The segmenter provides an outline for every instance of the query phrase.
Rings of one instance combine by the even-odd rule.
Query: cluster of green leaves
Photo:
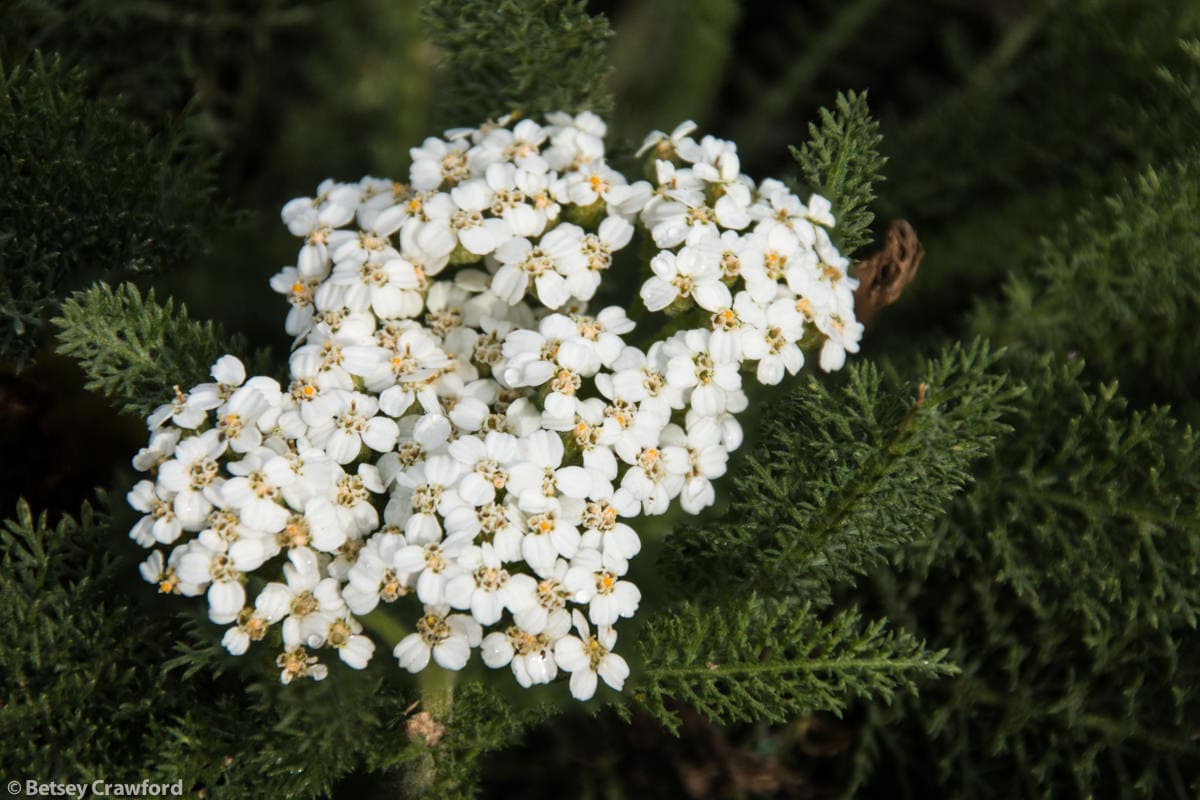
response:
[[[925,105],[918,114],[886,124],[884,151],[891,157],[890,190],[878,207],[884,214],[909,219],[920,232],[928,253],[920,280],[911,287],[908,301],[882,325],[871,347],[897,350],[965,334],[963,310],[982,298],[996,294],[1012,276],[1028,274],[1042,262],[1041,237],[1058,235],[1058,226],[1099,197],[1115,192],[1149,167],[1166,165],[1182,155],[1180,148],[1200,136],[1200,106],[1185,99],[1200,87],[1195,61],[1185,43],[1200,36],[1200,14],[1191,0],[1172,0],[1151,4],[1128,0],[1045,1],[1035,3],[996,43],[994,51],[967,72],[958,86]]]
[[[105,533],[104,518],[85,505],[78,520],[67,518],[52,526],[44,513],[36,519],[27,505],[20,505],[16,517],[0,527],[0,562],[5,580],[0,581],[0,633],[6,642],[0,653],[0,770],[6,775],[24,775],[29,768],[39,769],[43,780],[70,776],[73,781],[106,776],[106,766],[140,757],[141,735],[157,712],[155,704],[162,690],[157,672],[146,673],[134,668],[140,645],[126,633],[146,624],[127,604],[113,603],[107,592],[120,569],[117,559],[98,546]],[[110,735],[114,728],[126,732],[122,738]]]
[[[699,525],[680,524],[667,541],[658,565],[685,603],[648,617],[640,633],[640,654],[645,664],[634,697],[670,727],[679,721],[668,700],[684,702],[716,721],[787,720],[810,708],[839,712],[855,697],[891,698],[898,690],[914,690],[918,681],[953,671],[940,652],[928,652],[920,642],[904,633],[888,632],[882,619],[866,624],[855,609],[826,613],[835,591],[894,553],[900,544],[921,536],[968,480],[971,462],[987,455],[1006,427],[998,420],[1019,390],[994,370],[997,358],[983,343],[952,348],[927,363],[919,384],[888,380],[870,363],[851,366],[839,391],[812,379],[777,406],[754,453],[740,462],[733,478],[732,499],[724,513]]]
[[[927,796],[931,774],[939,797],[1194,797],[1200,785],[1200,750],[1194,740],[1200,654],[1195,629],[1200,597],[1200,439],[1162,409],[1131,413],[1112,385],[1089,387],[1080,381],[1081,366],[1046,358],[1014,364],[1030,387],[1008,420],[1017,430],[976,473],[976,482],[931,537],[907,549],[899,573],[880,573],[872,588],[882,611],[949,652],[964,674],[923,693],[920,701],[874,717],[867,736],[878,785],[907,787],[901,796]]]
[[[119,99],[122,111],[157,130],[165,118],[188,110],[190,132],[209,149],[229,152],[233,143],[249,134],[253,125],[269,124],[272,117],[261,112],[281,73],[294,77],[298,59],[279,50],[284,42],[297,49],[312,45],[316,32],[328,26],[329,13],[346,6],[322,0],[190,0],[139,0],[135,2],[113,2],[109,0],[17,0],[5,4],[5,28],[0,33],[0,59],[13,64],[29,58],[33,47],[58,54],[69,67],[86,69],[90,94]]]
[[[248,361],[251,370],[258,366],[269,370],[266,357],[260,354],[259,365],[247,358],[247,345],[240,336],[227,337],[214,323],[190,320],[183,304],[176,307],[172,299],[158,304],[152,289],[144,297],[133,284],[123,283],[115,290],[103,282],[68,297],[54,323],[59,329],[58,352],[76,359],[86,375],[86,387],[120,401],[122,410],[143,416],[171,397],[171,386],[189,387],[205,380],[213,363],[224,354],[236,354]]]
[[[975,330],[1003,343],[1018,343],[1059,354],[1082,356],[1093,379],[1118,378],[1135,400],[1171,402],[1193,417],[1197,409],[1194,391],[1200,380],[1200,343],[1195,335],[1195,321],[1200,314],[1200,286],[1195,279],[1200,261],[1200,227],[1195,224],[1200,203],[1200,152],[1160,168],[1149,168],[1115,194],[1085,208],[1051,240],[1043,241],[1040,262],[1033,274],[1013,276],[1005,286],[1006,302],[981,305],[970,321]]]
[[[724,514],[696,525],[681,525],[669,540],[660,565],[678,587],[694,592],[735,596],[748,592],[800,597],[828,605],[834,589],[881,562],[900,545],[921,537],[959,490],[969,481],[972,462],[989,454],[997,438],[1008,429],[999,419],[1019,389],[994,368],[998,357],[984,342],[954,347],[927,363],[919,386],[887,380],[872,363],[852,364],[839,388],[812,377],[785,400],[764,427],[762,446],[742,460],[725,487],[732,499]]]
[[[554,111],[607,111],[612,104],[603,84],[609,69],[605,51],[611,31],[605,18],[588,15],[584,0],[427,0],[421,14],[441,55],[447,83],[438,98],[449,123],[475,125],[485,118],[494,118],[516,111],[530,117]]]
[[[65,293],[95,279],[109,279],[186,264],[206,247],[206,226],[218,216],[210,201],[210,164],[197,158],[179,131],[150,136],[147,130],[123,117],[113,103],[87,99],[82,72],[65,69],[57,59],[36,56],[24,65],[0,71],[0,231],[0,355],[19,364],[37,347],[45,319]]]
[[[903,787],[905,796],[988,797],[1194,797],[1200,789],[1200,754],[1193,721],[1199,709],[1200,648],[1195,635],[1200,597],[1200,439],[1180,418],[1195,420],[1197,278],[1200,262],[1196,155],[1191,141],[1180,141],[1177,155],[1074,214],[1053,239],[1041,240],[1038,269],[1009,278],[1003,298],[978,304],[965,324],[1009,347],[1005,368],[1029,387],[1003,421],[1016,429],[991,458],[975,467],[973,485],[930,536],[903,550],[898,570],[878,572],[859,597],[935,645],[946,647],[964,674],[923,694],[921,701],[871,715],[860,758],[875,765],[873,786]],[[1135,407],[1118,392],[1114,377],[1121,378]],[[1164,399],[1181,404],[1175,412],[1153,405]]]

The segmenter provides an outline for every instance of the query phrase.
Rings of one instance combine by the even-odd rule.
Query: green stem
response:
[[[397,643],[411,632],[409,628],[400,622],[387,610],[382,606],[378,606],[375,611],[359,618],[365,629],[374,634],[390,647],[394,647]]]
[[[438,721],[447,724],[451,718],[453,707],[453,696],[454,688],[459,673],[431,665],[421,672],[418,683],[421,697],[421,707]]]
[[[458,674],[430,664],[421,674],[418,681],[420,694],[421,712],[431,717],[430,722],[447,727],[451,725],[453,708],[453,690]],[[438,760],[436,754],[436,744],[431,744],[426,740],[428,746],[412,766],[406,775],[404,784],[405,796],[412,798],[424,798],[438,796]],[[421,736],[410,732],[410,736],[419,741]]]

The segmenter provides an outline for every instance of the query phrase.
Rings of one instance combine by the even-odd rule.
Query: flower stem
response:
[[[425,750],[414,763],[404,778],[405,797],[416,798],[432,797],[437,795],[438,769],[437,745],[450,723],[453,709],[453,688],[458,674],[432,665],[420,674],[419,685],[421,700],[421,710],[409,723],[408,732],[411,739],[424,742]]]
[[[393,647],[402,639],[412,631],[381,606],[369,614],[358,618],[364,627],[379,638],[389,647]]]

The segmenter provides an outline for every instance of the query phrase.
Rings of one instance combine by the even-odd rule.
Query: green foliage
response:
[[[787,721],[812,708],[840,714],[851,700],[872,697],[888,701],[899,691],[915,691],[918,680],[955,673],[956,669],[944,661],[945,651],[929,652],[913,636],[888,630],[882,620],[865,624],[857,611],[845,611],[823,620],[809,602],[766,601],[754,594],[745,599],[715,604],[687,603],[648,620],[640,635],[639,650],[647,665],[633,690],[634,700],[674,731],[681,721],[670,703],[683,702],[715,722]]]
[[[961,315],[980,299],[995,294],[1012,275],[1024,275],[1041,262],[1041,237],[1056,235],[1058,226],[1100,196],[1114,193],[1152,165],[1164,165],[1190,154],[1200,133],[1200,106],[1183,98],[1200,90],[1200,72],[1182,42],[1200,36],[1200,7],[1190,0],[1167,0],[1150,4],[1133,0],[1082,0],[1075,2],[1038,2],[1008,29],[991,54],[966,73],[958,87],[906,119],[885,124],[884,152],[890,157],[889,190],[878,206],[881,213],[910,220],[921,234],[928,254],[906,304],[890,314],[874,345],[912,344],[911,333],[924,334],[935,319],[934,335],[962,335]]]
[[[68,66],[86,69],[89,96],[119,97],[121,110],[157,130],[166,117],[188,110],[188,128],[207,150],[226,150],[251,132],[246,129],[271,121],[261,110],[281,84],[296,90],[295,71],[297,52],[311,46],[318,32],[327,27],[335,5],[327,0],[208,0],[138,0],[132,3],[109,0],[8,0],[0,43],[0,60],[15,64],[29,57],[31,47],[58,54]],[[344,15],[347,3],[335,6]]]
[[[66,517],[53,526],[45,513],[35,518],[27,504],[18,505],[16,519],[7,521],[0,530],[0,632],[6,644],[0,651],[0,774],[37,777],[41,780],[67,779],[79,781],[114,775],[106,770],[113,764],[134,763],[142,757],[140,731],[155,714],[155,700],[162,682],[155,673],[132,668],[139,644],[125,632],[137,629],[136,616],[126,604],[114,603],[106,590],[120,566],[102,545],[106,532],[106,518],[85,504],[78,520]],[[127,739],[111,735],[114,728],[132,733]]]
[[[221,632],[205,619],[164,616],[137,602],[154,591],[137,579],[134,564],[116,554],[131,546],[111,531],[109,519],[85,505],[78,520],[68,517],[51,526],[46,514],[35,517],[23,502],[0,532],[0,633],[6,642],[0,660],[0,774],[70,782],[145,778],[170,783],[182,779],[186,794],[202,789],[212,798],[314,797],[328,793],[337,781],[362,766],[395,767],[420,755],[403,734],[404,716],[412,696],[398,685],[394,669],[374,668],[363,674],[332,663],[328,680],[282,687],[273,673],[271,642],[260,643],[246,657],[231,658],[220,645]]]
[[[143,128],[122,117],[114,104],[86,99],[83,74],[65,69],[58,60],[37,57],[25,66],[0,71],[0,231],[0,355],[20,363],[38,346],[41,325],[65,293],[93,279],[112,279],[143,271],[183,265],[206,247],[205,226],[217,216],[210,203],[210,164],[197,160],[178,131],[153,137]]]
[[[881,610],[950,652],[963,677],[923,693],[920,705],[906,704],[898,715],[877,715],[873,736],[884,757],[877,778],[882,784],[913,783],[915,793],[928,792],[924,764],[935,764],[938,797],[1193,797],[1200,780],[1200,750],[1194,742],[1194,721],[1200,710],[1200,651],[1195,632],[1200,580],[1200,438],[1161,409],[1132,414],[1111,385],[1090,390],[1080,384],[1081,365],[1064,366],[1045,358],[1013,364],[1030,386],[1009,420],[1016,430],[977,471],[974,487],[958,502],[936,534],[908,549],[899,575],[880,574],[874,588]]]
[[[126,283],[114,290],[106,284],[99,283],[68,298],[54,324],[60,329],[58,352],[78,360],[87,377],[86,387],[120,400],[125,411],[143,415],[171,399],[171,386],[190,386],[203,381],[215,360],[228,353],[245,355],[248,346],[238,337],[227,338],[214,323],[189,320],[185,306],[176,307],[172,299],[158,304],[152,290],[143,297],[134,285]]]
[[[869,228],[875,216],[868,206],[875,197],[875,184],[883,179],[881,172],[887,160],[877,151],[881,138],[878,123],[870,116],[865,93],[838,94],[835,110],[820,109],[820,124],[810,123],[808,140],[800,148],[790,148],[808,188],[831,201],[837,224],[831,237],[843,253],[848,255],[871,239]]]
[[[1200,203],[1200,155],[1161,169],[1150,169],[1120,192],[1085,209],[1052,241],[1043,242],[1041,263],[1034,275],[1013,277],[1006,286],[1006,302],[982,305],[972,322],[975,329],[1001,343],[1019,343],[1036,351],[1081,355],[1095,378],[1118,377],[1141,403],[1151,399],[1178,403],[1193,411],[1195,387],[1200,383],[1200,342],[1195,335],[1195,321],[1200,313],[1200,286],[1195,279],[1200,266],[1200,229],[1195,222]]]
[[[900,544],[923,536],[952,497],[969,481],[969,465],[990,452],[996,438],[1007,429],[998,419],[1018,391],[995,368],[997,357],[984,343],[952,347],[926,365],[922,388],[886,382],[878,369],[868,363],[850,366],[842,389],[835,391],[813,377],[781,405],[765,428],[760,447],[742,463],[732,479],[730,507],[724,514],[701,525],[681,526],[670,538],[660,564],[686,591],[727,595],[749,591],[805,597],[819,603],[829,602],[832,587],[881,562]]]
[[[439,93],[445,116],[454,124],[474,124],[515,111],[531,117],[553,111],[607,111],[612,103],[603,86],[608,70],[605,47],[611,31],[605,18],[588,16],[584,0],[427,0],[421,13],[448,74],[446,87]]]

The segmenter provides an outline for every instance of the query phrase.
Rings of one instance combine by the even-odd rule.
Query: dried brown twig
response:
[[[912,226],[906,220],[894,220],[890,226],[881,249],[867,259],[856,264],[854,275],[861,282],[855,293],[855,312],[857,320],[868,326],[881,310],[896,301],[904,290],[914,279],[925,252]]]

